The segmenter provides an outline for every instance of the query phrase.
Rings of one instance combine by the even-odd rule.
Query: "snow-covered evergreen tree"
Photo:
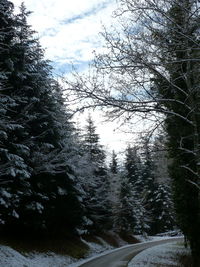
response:
[[[114,150],[113,149],[112,156],[112,157],[110,165],[110,170],[113,174],[117,174],[118,172],[118,167],[117,156]]]
[[[153,208],[154,212],[154,219],[152,223],[152,228],[155,233],[168,231],[169,230],[173,230],[176,225],[175,220],[175,213],[172,194],[172,187],[169,176],[168,167],[171,161],[167,155],[166,142],[166,136],[159,134],[155,139],[152,148],[152,159],[154,167],[154,174],[156,186],[155,190],[153,193],[154,204]]]
[[[153,193],[153,197],[154,201],[153,206],[153,213],[154,217],[152,222],[151,223],[151,231],[154,233],[162,233],[171,230],[173,230],[175,226],[174,207],[172,200],[171,191],[169,186],[167,185],[162,184],[158,184],[156,189]]]
[[[158,181],[163,181],[162,176],[158,179],[156,174],[157,170],[155,151],[152,152],[149,142],[144,142],[144,147],[143,154],[144,152],[143,167],[143,173],[142,178],[144,183],[144,187],[142,193],[144,201],[144,205],[146,210],[149,214],[150,218],[150,228],[148,232],[151,234],[156,234],[168,230],[172,230],[175,224],[174,219],[173,209],[172,198],[170,191],[170,185],[168,184],[169,180],[165,181],[165,186],[163,182],[158,183]]]
[[[119,195],[120,200],[118,209],[116,210],[116,214],[114,224],[114,228],[115,228],[117,232],[122,233],[129,233],[129,234],[134,232],[134,228],[136,225],[136,219],[135,214],[136,208],[135,193],[131,183],[130,182],[128,178],[129,177],[122,177],[120,192],[120,197]]]
[[[110,194],[110,198],[113,208],[116,208],[117,210],[119,200],[119,196],[121,176],[121,171],[119,167],[117,155],[116,154],[114,150],[112,153],[112,155],[111,162],[110,162],[108,174],[109,174],[110,191],[109,196]]]
[[[149,227],[149,218],[148,213],[144,207],[143,199],[141,193],[142,188],[141,171],[141,163],[140,158],[135,147],[128,146],[126,150],[125,167],[124,175],[121,178],[120,202],[118,213],[118,217],[116,221],[116,224],[119,230],[124,232],[144,234],[148,231]]]
[[[80,223],[82,215],[78,192],[75,185],[75,178],[73,170],[66,162],[68,151],[70,154],[70,139],[72,128],[68,120],[65,110],[59,85],[52,78],[50,65],[44,58],[44,53],[40,45],[27,21],[28,13],[23,3],[21,6],[19,15],[13,16],[12,4],[5,5],[6,1],[1,1],[2,15],[2,32],[7,31],[7,14],[10,10],[9,18],[13,18],[10,28],[12,33],[12,38],[8,39],[6,49],[8,54],[7,58],[8,62],[4,61],[4,57],[0,58],[1,69],[2,73],[1,78],[1,85],[4,86],[2,92],[8,100],[12,103],[12,107],[7,106],[2,117],[6,118],[6,124],[2,125],[4,132],[1,144],[1,153],[5,155],[1,157],[1,163],[2,167],[6,165],[7,173],[1,175],[1,180],[6,181],[1,190],[1,203],[4,209],[2,221],[7,225],[12,224],[33,229],[43,229],[57,231],[64,228],[73,229]],[[2,40],[7,35],[2,33]],[[3,54],[3,47],[1,50]]]
[[[112,227],[114,231],[119,231],[118,223],[119,213],[120,199],[121,178],[122,174],[118,161],[117,155],[114,150],[112,153],[111,161],[109,165],[108,175],[109,179],[110,187],[109,197],[111,205],[112,213]]]
[[[138,196],[140,195],[144,188],[144,181],[142,171],[143,173],[142,164],[138,151],[138,148],[134,146],[133,147],[129,145],[126,150],[125,167],[127,174],[127,175],[129,178],[130,183],[132,183],[133,184]]]
[[[18,116],[18,108],[19,104],[18,99],[18,91],[13,84],[12,74],[15,70],[14,64],[18,57],[13,53],[17,38],[17,22],[13,13],[14,11],[14,6],[10,1],[2,0],[0,3],[0,80],[1,96],[0,101],[1,105],[0,114],[0,178],[1,183],[0,198],[1,211],[0,220],[2,224],[11,224],[19,218],[18,210],[20,205],[20,198],[24,192],[30,192],[30,184],[29,180],[31,175],[31,169],[27,164],[24,157],[29,157],[29,149],[26,144],[22,142],[22,138],[27,134],[24,124],[23,118]]]
[[[99,136],[96,132],[96,128],[92,119],[89,115],[86,126],[83,143],[83,157],[85,158],[86,168],[84,185],[83,185],[87,193],[87,197],[85,200],[85,205],[87,212],[87,216],[93,223],[92,227],[94,230],[99,229],[103,230],[109,228],[111,223],[110,220],[111,210],[111,206],[109,197],[110,187],[107,170],[105,162],[105,153],[102,147],[99,142]]]

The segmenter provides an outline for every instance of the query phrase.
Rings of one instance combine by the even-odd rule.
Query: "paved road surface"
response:
[[[141,244],[138,244],[132,245],[128,247],[122,248],[116,251],[114,251],[106,255],[101,256],[79,266],[80,267],[126,267],[129,261],[136,255],[145,249],[156,245],[160,245],[166,243],[174,241],[181,241],[184,239],[182,238],[170,238],[172,239],[167,239],[158,241],[154,241]]]

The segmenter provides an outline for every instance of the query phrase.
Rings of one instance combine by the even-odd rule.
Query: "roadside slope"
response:
[[[32,267],[37,267],[68,266],[72,264],[75,264],[81,260],[90,258],[95,255],[95,256],[105,251],[110,251],[117,247],[120,247],[128,244],[129,242],[134,243],[139,241],[133,237],[126,237],[125,239],[114,233],[111,232],[106,234],[104,233],[97,235],[99,236],[90,235],[82,236],[81,238],[75,237],[65,237],[56,239],[56,238],[39,239],[32,237],[25,239],[19,237],[15,238],[11,236],[9,237],[5,237],[0,239],[0,267],[25,267],[23,266]]]
[[[159,266],[180,266],[180,260],[183,255],[189,255],[190,253],[189,249],[186,249],[183,244],[183,242],[174,242],[172,243],[168,243],[160,245],[155,246],[151,248],[149,248],[143,251],[137,255],[129,262],[128,267],[142,267],[146,266],[153,267],[157,266],[159,263]]]
[[[154,246],[171,242],[183,241],[183,238],[172,238],[168,239],[157,241],[146,242],[138,244],[130,245],[117,249],[114,250],[105,255],[102,255],[94,258],[78,266],[83,267],[111,267],[123,267],[127,266],[128,262],[136,255],[142,251],[146,249]]]

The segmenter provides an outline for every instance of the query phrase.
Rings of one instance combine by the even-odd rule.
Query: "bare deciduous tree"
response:
[[[199,221],[200,205],[199,201],[200,187],[200,143],[199,139],[200,129],[200,85],[199,81],[200,75],[199,67],[200,63],[200,42],[199,38],[200,28],[200,3],[196,0],[121,0],[119,9],[114,13],[120,23],[117,30],[113,28],[109,33],[105,28],[103,34],[105,42],[105,54],[96,55],[94,63],[94,73],[85,79],[75,74],[75,81],[67,83],[71,102],[78,104],[78,109],[83,109],[87,107],[97,107],[106,108],[107,115],[111,118],[123,116],[128,120],[139,114],[145,119],[158,118],[157,124],[164,123],[168,136],[168,145],[173,162],[171,168],[171,176],[174,182],[176,207],[178,220],[181,228],[189,240],[192,250],[194,262],[194,266],[199,266],[200,238]]]

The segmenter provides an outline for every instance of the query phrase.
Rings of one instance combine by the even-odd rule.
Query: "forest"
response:
[[[138,1],[132,0],[120,0],[120,7],[115,14],[116,20],[120,20],[121,28],[113,32],[106,28],[102,34],[106,47],[105,53],[95,55],[92,75],[81,76],[74,71],[72,80],[68,79],[61,83],[54,73],[51,62],[45,58],[45,52],[41,45],[36,33],[28,23],[29,12],[22,2],[18,14],[11,1],[0,0],[0,86],[1,90],[0,109],[0,233],[5,235],[36,235],[41,238],[51,235],[56,237],[70,234],[76,236],[112,231],[122,234],[154,235],[176,229],[181,229],[191,249],[194,267],[199,266],[200,238],[200,205],[199,201],[200,179],[200,143],[199,139],[200,127],[199,107],[200,103],[199,78],[199,52],[200,47],[199,30],[200,13],[198,0],[169,0],[165,1],[151,0]],[[109,119],[121,118],[128,126],[136,116],[145,121],[151,120],[151,130],[126,147],[123,159],[113,151],[110,160],[107,156],[108,153],[101,144],[95,121],[89,113],[91,109],[101,109]],[[88,109],[88,116],[83,128],[77,126],[73,120],[73,114]]]

